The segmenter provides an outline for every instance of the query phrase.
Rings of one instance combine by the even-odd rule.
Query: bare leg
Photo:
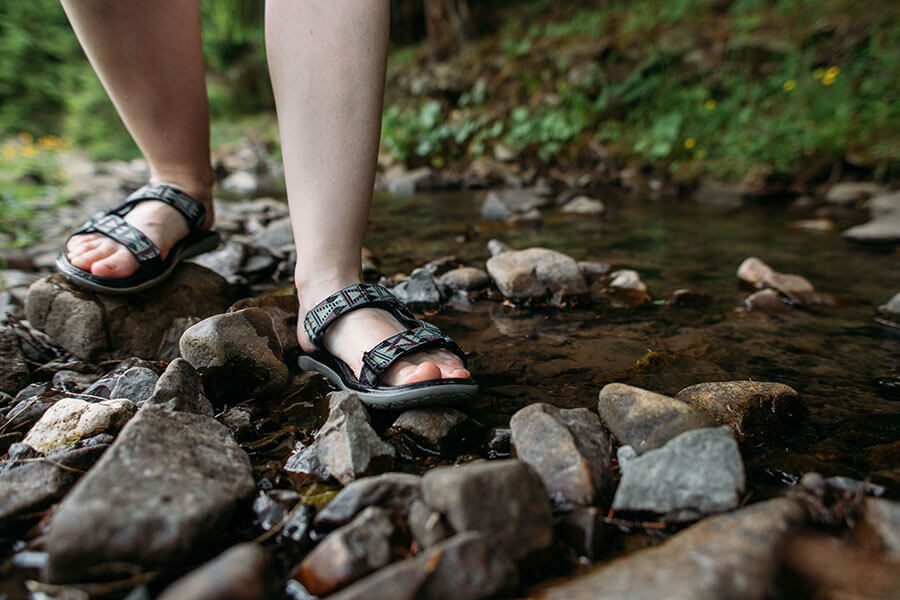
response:
[[[389,22],[388,0],[268,0],[266,18],[267,53],[278,112],[288,196],[298,259],[295,274],[301,317],[318,302],[339,289],[361,281],[361,247],[371,203],[380,129]],[[362,309],[343,316],[327,331],[325,346],[359,373],[362,353],[384,339],[405,329],[387,313],[376,309]],[[393,385],[445,377],[468,377],[458,358],[445,350],[418,353],[397,364],[385,375],[384,382]],[[309,352],[312,347],[301,326],[298,333],[302,347]]]
[[[207,228],[213,223],[211,193],[214,177],[210,164],[208,103],[205,86],[200,31],[200,16],[197,0],[63,0],[62,4],[86,53],[130,133],[148,161],[152,182],[174,185],[207,207]],[[103,277],[125,277],[136,271],[137,263],[129,252],[108,238],[95,234],[75,236],[67,247],[68,256],[73,265]],[[125,219],[146,234],[166,254],[174,244],[189,232],[185,221],[175,210],[157,201],[139,204]]]

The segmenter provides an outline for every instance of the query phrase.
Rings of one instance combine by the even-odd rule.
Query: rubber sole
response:
[[[326,365],[307,356],[302,356],[298,358],[298,366],[304,370],[317,372],[324,376],[334,385],[342,390],[356,393],[362,403],[373,408],[386,409],[405,409],[418,407],[460,404],[475,397],[479,386],[470,380],[438,380],[400,386],[391,386],[381,387],[370,390],[363,390],[345,383],[339,374]]]

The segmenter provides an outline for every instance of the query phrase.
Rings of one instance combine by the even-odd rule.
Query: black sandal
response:
[[[472,398],[477,392],[477,385],[472,378],[439,379],[397,386],[379,386],[380,380],[394,362],[403,356],[431,348],[444,348],[459,356],[466,365],[466,355],[453,340],[441,333],[437,327],[415,318],[403,304],[385,288],[372,284],[361,283],[347,287],[328,297],[307,313],[304,319],[303,326],[316,351],[299,357],[298,362],[301,369],[315,371],[323,375],[340,389],[355,392],[363,403],[376,408],[406,408],[418,406],[457,403]],[[363,364],[360,377],[356,377],[348,365],[325,349],[323,342],[324,333],[335,320],[347,312],[364,307],[385,309],[408,329],[384,340],[363,355]]]
[[[206,210],[204,206],[175,187],[159,184],[147,184],[135,191],[122,204],[95,216],[68,238],[87,233],[99,233],[112,239],[130,251],[139,264],[138,270],[132,275],[122,278],[105,278],[94,275],[71,264],[64,248],[57,257],[56,266],[60,273],[78,286],[106,294],[129,294],[139,292],[158,284],[168,277],[181,260],[207,252],[217,247],[220,241],[218,234],[203,230]],[[139,230],[123,219],[138,203],[150,200],[161,201],[178,210],[185,219],[189,228],[189,234],[175,245],[163,261],[158,247]]]

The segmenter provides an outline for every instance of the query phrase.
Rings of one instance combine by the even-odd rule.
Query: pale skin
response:
[[[288,199],[298,258],[295,274],[301,317],[329,294],[361,280],[361,247],[371,204],[380,129],[389,22],[388,0],[268,0],[266,7],[267,54],[278,113]],[[62,4],[83,47],[126,126],[150,165],[150,182],[176,185],[207,208],[206,227],[213,226],[212,188],[214,181],[209,148],[209,117],[200,40],[200,16],[197,0],[62,0]],[[375,309],[361,309],[340,317],[325,335],[324,346],[359,374],[363,352],[405,328],[386,312]],[[66,247],[71,264],[104,278],[126,277],[135,271],[138,263],[126,249],[98,233],[75,236]],[[384,385],[398,385],[441,378],[469,378],[459,358],[446,350],[428,350],[399,360],[382,379]],[[159,202],[140,203],[125,219],[146,234],[165,254],[189,231],[182,217],[173,209]],[[313,348],[301,326],[297,332],[302,349],[310,352]]]

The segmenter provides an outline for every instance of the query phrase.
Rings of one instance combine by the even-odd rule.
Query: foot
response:
[[[66,247],[67,257],[72,265],[99,277],[110,278],[122,278],[130,276],[138,270],[138,263],[134,256],[124,247],[108,237],[95,233],[72,236]],[[190,231],[184,217],[177,210],[162,202],[149,200],[138,203],[123,219],[142,232],[160,249],[163,260],[179,241],[188,235]],[[205,229],[211,227],[214,220],[211,187],[196,186],[192,187],[183,187],[175,185],[206,207],[206,216]]]
[[[371,308],[362,308],[343,315],[330,326],[324,335],[324,345],[328,351],[342,360],[352,369],[358,378],[362,367],[362,355],[386,338],[406,330],[391,314],[383,310]],[[394,386],[445,378],[470,378],[470,372],[464,368],[461,359],[455,354],[444,349],[432,349],[406,356],[395,362],[380,380],[383,385]],[[302,328],[302,317],[313,305],[305,307],[301,304],[301,324],[297,331],[302,350],[308,352],[315,350]]]

